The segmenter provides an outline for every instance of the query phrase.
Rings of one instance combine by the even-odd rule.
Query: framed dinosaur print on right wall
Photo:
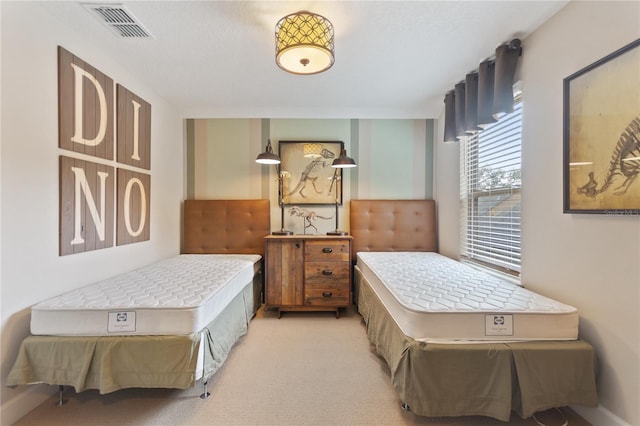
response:
[[[640,134],[640,38],[564,79],[564,122],[564,213],[588,213],[618,215],[640,215]]]

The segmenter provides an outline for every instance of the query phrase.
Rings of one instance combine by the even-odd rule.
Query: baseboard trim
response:
[[[30,385],[23,391],[14,396],[7,401],[3,401],[0,410],[0,424],[5,425],[9,425],[14,423],[57,393],[53,386],[45,385]],[[8,391],[12,393],[14,391]]]
[[[626,426],[631,426],[631,425],[611,412],[600,405],[595,408],[572,406],[571,409],[590,423],[594,425]]]

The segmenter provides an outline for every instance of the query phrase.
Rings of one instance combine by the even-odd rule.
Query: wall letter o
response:
[[[138,178],[132,178],[127,183],[124,196],[124,218],[127,231],[131,236],[135,237],[140,235],[144,229],[146,218],[146,196],[143,184]],[[131,226],[130,215],[130,206],[131,188],[135,183],[139,188],[141,196],[140,221],[138,229],[134,231]]]

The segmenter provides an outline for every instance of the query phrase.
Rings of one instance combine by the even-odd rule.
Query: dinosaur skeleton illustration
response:
[[[334,158],[335,154],[327,149],[323,149],[321,153],[321,158],[313,159],[304,169],[297,184],[289,193],[285,194],[286,196],[290,196],[297,192],[301,197],[306,198],[306,196],[303,191],[306,189],[308,183],[310,183],[317,194],[322,194],[322,190],[319,190],[316,184],[318,177],[312,175],[318,167],[326,167],[330,164],[326,160]]]
[[[607,191],[616,179],[621,176],[625,179],[622,184],[615,188],[614,195],[620,195],[625,194],[630,186],[637,178],[640,173],[640,116],[634,118],[622,133],[613,152],[608,172],[603,185],[598,189],[598,183],[594,176],[594,172],[589,172],[589,181],[581,187],[577,188],[577,193],[582,194],[588,197],[594,198],[599,194]]]
[[[290,216],[304,217],[304,226],[305,232],[307,228],[313,228],[316,232],[318,231],[317,227],[312,222],[317,219],[323,219],[327,220],[333,218],[333,216],[329,217],[322,216],[313,211],[295,206],[294,206],[289,209]]]

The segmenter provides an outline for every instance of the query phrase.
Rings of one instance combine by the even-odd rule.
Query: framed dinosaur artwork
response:
[[[640,38],[603,58],[563,79],[564,91],[564,213],[588,213],[618,215],[640,215],[640,117]]]
[[[282,204],[287,205],[329,205],[342,204],[342,175],[339,169],[331,167],[333,160],[339,156],[345,144],[341,141],[279,141],[279,155],[281,160],[282,190]]]

